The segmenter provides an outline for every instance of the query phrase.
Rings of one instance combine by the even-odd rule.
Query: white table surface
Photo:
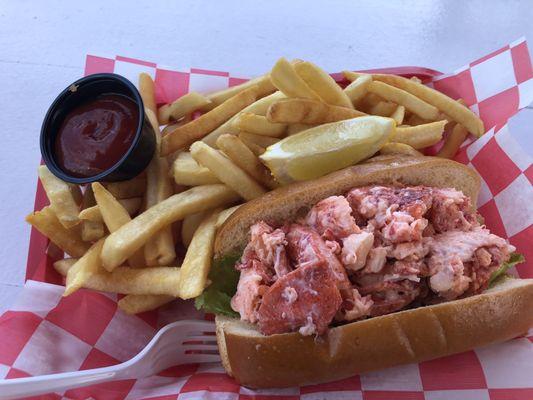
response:
[[[30,1],[0,0],[0,136],[0,312],[8,308],[23,285],[30,230],[23,217],[33,209],[36,184],[36,167],[40,159],[38,137],[42,119],[49,105],[58,93],[72,81],[82,76],[86,54],[124,55],[171,65],[230,71],[250,76],[262,73],[280,56],[308,59],[333,72],[348,69],[410,65],[425,66],[447,72],[501,47],[522,36],[533,38],[533,25],[531,21],[531,1],[429,1],[345,1],[273,0],[257,2],[231,1],[116,1],[102,0],[80,1]],[[511,121],[511,129],[526,131],[533,121],[533,110],[525,109]]]

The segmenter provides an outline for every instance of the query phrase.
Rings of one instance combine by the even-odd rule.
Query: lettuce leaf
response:
[[[238,314],[231,307],[230,303],[231,299],[235,293],[240,274],[234,267],[240,256],[236,255],[230,255],[214,260],[208,278],[212,282],[200,296],[195,299],[195,307],[199,310],[209,313],[220,314],[233,317],[238,317]]]
[[[508,261],[504,263],[495,271],[494,271],[489,280],[489,287],[492,287],[496,281],[506,273],[509,269],[517,264],[525,262],[524,256],[518,253],[512,253]]]

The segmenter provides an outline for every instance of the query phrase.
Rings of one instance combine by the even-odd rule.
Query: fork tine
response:
[[[184,338],[184,342],[195,341],[212,342],[216,342],[216,336],[204,335],[198,335],[196,336],[189,336]]]
[[[220,362],[221,360],[220,355],[216,354],[186,354],[183,360],[187,363],[203,363]]]
[[[214,351],[218,351],[218,347],[216,345],[208,344],[184,344],[184,350],[187,351],[207,350]]]
[[[188,355],[192,351],[200,351],[211,352],[211,354],[218,353],[218,347],[215,343],[211,344],[184,344],[182,343],[176,347],[176,343],[171,343],[157,349],[153,354],[153,358],[156,359],[163,357],[172,352],[178,351],[179,353]],[[195,354],[200,354],[199,352]]]
[[[197,336],[201,336],[216,337],[216,334],[213,332],[207,331],[203,329],[192,329],[183,333],[184,337]]]

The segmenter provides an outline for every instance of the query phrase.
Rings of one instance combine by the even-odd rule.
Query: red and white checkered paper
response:
[[[149,378],[96,385],[41,397],[53,399],[198,399],[351,399],[468,400],[533,399],[533,335],[499,344],[423,363],[396,367],[352,377],[338,382],[279,390],[254,391],[240,386],[225,374],[219,364],[179,366]],[[189,302],[177,301],[157,311],[129,317],[117,309],[117,296],[83,289],[66,298],[62,297],[62,279],[51,267],[54,257],[46,253],[47,239],[32,229],[27,269],[27,283],[16,305],[0,318],[0,377],[12,378],[108,366],[127,360],[140,351],[160,327],[179,319],[204,317]],[[523,278],[533,278],[533,252],[531,244],[533,237],[532,138],[513,135],[506,125],[508,118],[533,101],[533,70],[525,38],[521,39],[448,75],[424,68],[408,67],[387,69],[382,72],[421,77],[425,82],[455,98],[462,98],[483,120],[488,133],[464,146],[456,159],[474,168],[484,179],[478,207],[487,225],[495,234],[508,238],[529,261],[512,272]],[[88,55],[85,73],[113,72],[126,76],[136,84],[139,72],[147,72],[155,79],[157,103],[169,102],[192,90],[206,92],[231,86],[245,81],[226,72],[169,68],[152,63],[118,56],[109,58]],[[40,183],[37,188],[35,209],[41,209],[47,201]]]

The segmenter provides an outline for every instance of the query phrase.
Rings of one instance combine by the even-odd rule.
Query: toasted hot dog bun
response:
[[[243,385],[255,388],[286,387],[337,380],[360,373],[408,363],[419,362],[468,350],[500,341],[504,341],[525,333],[533,323],[533,279],[508,279],[482,294],[455,301],[390,314],[332,328],[322,337],[304,336],[294,333],[265,336],[258,332],[255,326],[239,320],[220,316],[216,318],[218,344],[224,366],[227,372]]]
[[[495,287],[479,295],[435,305],[411,309],[330,328],[325,335],[318,338],[292,333],[263,336],[254,325],[232,318],[216,316],[217,339],[224,367],[228,373],[243,385],[255,388],[287,387],[341,379],[355,374],[402,364],[423,361],[468,350],[472,348],[510,339],[526,332],[533,323],[533,279],[509,279],[501,280]],[[434,187],[450,187],[460,190],[476,204],[481,179],[475,172],[461,164],[449,160],[429,157],[382,156],[313,181],[296,184],[273,191],[240,207],[219,230],[215,244],[215,258],[241,252],[247,242],[250,226],[261,219],[277,225],[305,214],[317,202],[329,196],[343,194],[351,188],[376,184],[389,184],[422,185]]]

